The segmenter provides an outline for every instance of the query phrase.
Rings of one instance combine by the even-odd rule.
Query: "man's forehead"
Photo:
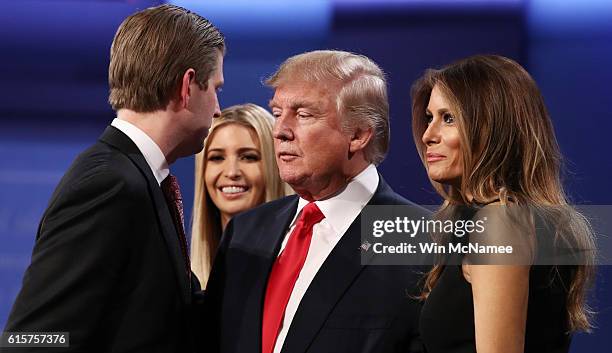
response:
[[[319,105],[333,97],[330,89],[324,85],[304,82],[305,83],[292,83],[280,85],[275,89],[274,96],[270,102],[270,106],[290,105],[292,106],[297,105],[301,106],[315,104]]]
[[[223,74],[224,70],[223,66],[224,62],[224,58],[223,54],[219,51],[218,52],[216,64],[214,68],[213,74],[219,82],[224,80],[224,76]]]

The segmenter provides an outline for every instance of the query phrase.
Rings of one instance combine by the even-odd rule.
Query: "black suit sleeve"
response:
[[[24,276],[22,287],[10,314],[5,331],[10,332],[35,332],[66,331],[70,333],[70,347],[62,352],[92,351],[96,341],[113,334],[110,330],[118,324],[104,322],[104,313],[113,303],[114,289],[122,280],[122,270],[129,258],[129,253],[136,245],[138,240],[134,239],[139,232],[137,225],[143,222],[141,209],[152,205],[145,186],[134,187],[130,181],[103,164],[91,167],[75,168],[66,175],[56,191],[40,225],[31,263]],[[37,348],[17,348],[17,352],[33,352]]]

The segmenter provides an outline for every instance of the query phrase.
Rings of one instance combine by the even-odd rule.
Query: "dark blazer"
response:
[[[282,353],[323,352],[337,353],[380,352],[412,352],[421,350],[417,326],[420,309],[420,303],[410,296],[418,293],[417,284],[420,276],[414,267],[402,266],[375,266],[361,265],[360,215],[352,224],[321,267],[306,292],[296,312],[282,349]],[[223,353],[261,353],[262,310],[268,277],[290,223],[297,209],[298,197],[294,195],[265,204],[253,210],[234,217],[228,225],[222,239],[208,284],[206,296],[207,318],[211,324],[209,342]],[[378,187],[369,205],[414,205],[391,190],[381,178]]]
[[[113,127],[108,127],[97,143],[78,156],[60,182],[53,194],[39,227],[30,265],[24,276],[23,285],[10,314],[5,331],[37,332],[66,331],[70,332],[70,347],[60,350],[66,352],[190,352],[193,348],[189,315],[192,302],[191,288],[200,289],[197,280],[191,286],[185,269],[177,233],[162,192],[149,166],[136,146],[125,134]],[[35,348],[16,348],[15,352],[31,352]]]

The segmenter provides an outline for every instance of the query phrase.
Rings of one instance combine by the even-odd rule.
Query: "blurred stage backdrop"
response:
[[[567,165],[565,181],[574,202],[578,204],[608,204],[612,201],[610,143],[612,139],[612,67],[612,0],[396,0],[392,1],[360,0],[204,0],[200,1],[170,1],[195,11],[208,18],[226,34],[228,45],[225,68],[226,83],[220,98],[222,107],[251,101],[266,107],[272,93],[260,83],[288,56],[314,49],[335,48],[365,54],[381,65],[388,75],[390,87],[392,142],[390,154],[379,169],[392,187],[409,199],[425,204],[438,204],[439,200],[429,184],[412,142],[410,127],[410,85],[428,67],[438,67],[471,54],[492,53],[508,56],[523,64],[538,82],[550,111]],[[125,17],[136,11],[163,2],[139,0],[1,0],[0,31],[0,327],[3,327],[29,261],[38,223],[54,187],[78,152],[94,142],[114,116],[107,102],[107,70],[110,46],[115,30]],[[609,267],[601,267],[592,301],[598,313],[594,334],[575,336],[572,352],[607,352],[612,343],[612,272]],[[193,157],[178,162],[171,167],[181,182],[188,218],[193,198]]]

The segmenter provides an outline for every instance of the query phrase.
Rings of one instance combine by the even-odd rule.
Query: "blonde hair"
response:
[[[492,55],[477,55],[459,61],[440,70],[428,70],[412,87],[412,120],[413,138],[424,165],[427,166],[425,157],[426,149],[421,140],[427,126],[426,110],[433,87],[437,86],[448,101],[459,130],[463,168],[460,187],[441,184],[430,179],[433,186],[445,200],[438,214],[452,215],[456,205],[486,204],[499,200],[502,205],[511,203],[532,208],[540,213],[549,222],[556,225],[556,239],[573,245],[580,249],[594,249],[593,235],[587,220],[569,205],[561,180],[562,157],[555,136],[553,127],[542,97],[534,80],[519,64],[508,58]],[[582,265],[575,266],[567,296],[568,323],[570,330],[590,330],[592,314],[586,302],[586,292],[594,278],[594,256],[586,255]],[[441,275],[444,266],[436,264],[426,277],[422,298],[426,298]]]
[[[192,269],[204,288],[208,278],[214,257],[222,232],[221,220],[219,211],[212,201],[207,191],[205,182],[206,154],[217,130],[221,127],[233,124],[244,126],[255,131],[259,141],[264,173],[265,189],[265,202],[271,201],[287,195],[290,189],[280,178],[274,152],[272,131],[273,127],[273,117],[267,110],[254,104],[237,105],[227,108],[222,111],[221,117],[214,119],[209,134],[204,143],[204,149],[199,153],[195,155],[195,190],[192,223],[191,246],[191,263]]]
[[[225,44],[223,35],[206,19],[195,13],[180,7],[168,4],[146,9],[130,16],[124,20],[118,29],[111,46],[109,72],[109,102],[114,110],[125,108],[140,112],[150,112],[165,108],[170,101],[178,94],[179,85],[185,72],[190,68],[195,69],[195,81],[202,87],[207,88],[208,79],[218,64],[218,53],[225,54]]]
[[[365,56],[343,51],[327,50],[319,50],[296,55],[286,60],[271,77],[266,80],[265,84],[276,89],[286,81],[302,80],[306,82],[329,85],[340,84],[340,89],[336,98],[336,110],[343,117],[342,124],[345,131],[350,131],[356,127],[361,128],[371,128],[373,132],[373,137],[364,150],[366,160],[377,165],[383,161],[389,148],[389,110],[386,81],[383,71],[371,60]]]

